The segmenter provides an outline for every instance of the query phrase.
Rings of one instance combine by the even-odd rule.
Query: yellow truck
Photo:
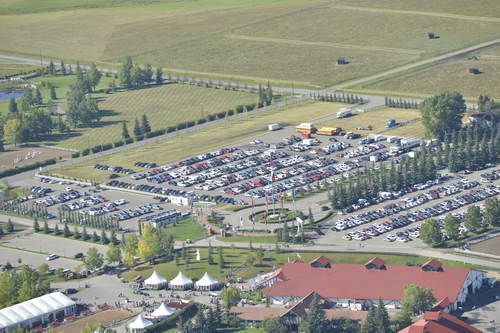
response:
[[[329,136],[341,134],[342,128],[330,127],[320,127],[316,132],[316,134],[321,135],[325,135]]]
[[[296,132],[298,133],[311,134],[315,132],[316,130],[312,123],[302,123],[297,126],[296,127]]]

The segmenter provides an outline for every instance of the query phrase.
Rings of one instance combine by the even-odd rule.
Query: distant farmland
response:
[[[0,6],[2,49],[9,51],[52,57],[93,61],[118,62],[126,55],[132,55],[139,61],[172,70],[234,76],[259,80],[277,80],[309,86],[326,86],[383,71],[405,64],[500,37],[500,3],[496,0],[467,1],[463,0],[353,0],[323,1],[289,0],[249,0],[147,1],[138,5],[136,1],[118,0],[111,3],[103,0],[91,0],[83,7],[75,0],[69,0],[64,3],[42,0],[5,1]],[[336,66],[336,59],[345,57],[349,64]],[[427,32],[434,32],[439,38],[427,39]],[[84,22],[86,29],[80,29]]]

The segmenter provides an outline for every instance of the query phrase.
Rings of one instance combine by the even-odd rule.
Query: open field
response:
[[[105,325],[109,324],[114,321],[117,321],[135,316],[135,314],[125,310],[112,309],[108,310],[102,311],[90,316],[83,318],[71,323],[68,323],[54,329],[55,332],[68,333],[81,332],[87,325],[92,324],[99,323]]]
[[[174,226],[170,225],[165,226],[165,227],[177,242],[178,241],[195,240],[203,238],[207,236],[207,232],[201,225],[196,222],[194,218],[190,218],[183,220],[178,223]]]
[[[371,133],[379,133],[384,132],[384,134],[389,133],[391,130],[386,129],[387,120],[394,119],[398,123],[421,118],[421,114],[418,110],[406,109],[387,108],[385,109],[375,110],[363,113],[355,113],[350,117],[331,120],[321,123],[316,124],[316,126],[340,127],[345,131],[351,131],[365,135]],[[399,128],[401,133],[406,133],[407,127],[413,124],[409,124]],[[357,130],[356,127],[367,127],[372,126],[373,130]]]
[[[283,253],[277,254],[266,250],[262,265],[244,266],[245,260],[252,251],[248,249],[238,249],[224,248],[223,251],[225,266],[222,272],[218,269],[218,248],[212,248],[214,265],[209,265],[207,258],[207,248],[200,248],[201,260],[195,261],[196,248],[188,248],[190,259],[189,267],[181,258],[177,267],[175,261],[163,262],[157,264],[153,266],[146,264],[136,266],[135,269],[125,272],[121,275],[126,279],[131,280],[138,275],[140,275],[145,278],[149,277],[154,269],[169,280],[175,277],[180,270],[192,279],[200,279],[205,272],[220,280],[224,281],[227,274],[236,268],[243,267],[237,271],[236,276],[245,279],[251,278],[261,273],[271,271],[273,267],[278,267],[289,260],[297,259],[295,252]],[[348,263],[355,264],[363,264],[367,262],[372,258],[376,256],[386,261],[387,265],[419,265],[430,259],[425,257],[366,253],[323,252],[319,253],[315,252],[299,252],[303,261],[307,262],[323,254],[334,263],[344,264]],[[475,267],[461,262],[440,260],[445,267]]]
[[[0,77],[2,77],[16,74],[30,71],[38,68],[38,66],[31,65],[25,64],[8,62],[4,61],[0,58]]]
[[[317,103],[258,113],[245,113],[237,118],[207,128],[164,140],[149,145],[128,150],[126,154],[122,153],[110,155],[90,161],[66,167],[52,171],[51,174],[84,179],[92,179],[96,181],[104,181],[109,176],[109,172],[94,169],[93,165],[97,163],[134,168],[134,163],[138,161],[154,162],[160,165],[221,147],[237,144],[266,132],[268,124],[277,123],[287,126],[324,117],[335,113],[345,105],[336,103]]]
[[[365,0],[316,1],[294,0],[244,0],[240,1],[220,0],[176,1],[91,0],[82,4],[75,0],[6,0],[0,6],[2,50],[12,52],[58,58],[117,63],[126,55],[133,55],[140,63],[148,62],[174,71],[219,75],[255,81],[278,80],[303,86],[326,86],[380,72],[425,58],[497,38],[500,30],[500,6],[496,0],[483,0],[474,2],[445,0],[436,2],[411,0],[385,0],[376,2]],[[349,61],[348,65],[338,66],[334,64],[338,57],[344,57]],[[435,32],[440,38],[431,40],[427,38],[427,32]],[[79,29],[84,22],[86,29]]]
[[[500,238],[496,237],[471,245],[470,248],[472,251],[490,254],[498,256],[500,256]]]
[[[61,156],[69,156],[70,153],[66,151],[42,147],[22,147],[18,146],[16,147],[12,147],[8,150],[1,153],[0,158],[0,171],[14,168],[32,164]]]
[[[105,112],[97,127],[78,129],[73,136],[61,142],[52,143],[65,147],[79,149],[90,147],[103,143],[109,143],[121,140],[122,123],[127,122],[129,133],[133,134],[134,119],[141,119],[142,115],[146,114],[153,131],[170,126],[174,126],[181,122],[194,121],[211,114],[233,109],[239,104],[245,105],[258,102],[257,95],[245,92],[231,91],[178,84],[170,84],[159,86],[154,86],[143,89],[116,92],[110,95],[103,95],[98,107]]]
[[[500,84],[500,48],[499,46],[493,46],[484,49],[428,66],[408,71],[396,76],[383,79],[358,87],[366,91],[379,91],[403,93],[418,93],[424,95],[429,95],[439,93],[446,90],[452,90],[460,92],[466,97],[475,99],[480,95],[488,95],[493,97],[500,98],[500,92],[498,88]],[[468,72],[469,68],[477,68],[482,74],[474,75]]]

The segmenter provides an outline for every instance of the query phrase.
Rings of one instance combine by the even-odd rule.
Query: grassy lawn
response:
[[[200,248],[201,260],[196,262],[196,248],[190,248],[188,251],[190,258],[190,264],[187,266],[182,258],[177,267],[175,261],[165,262],[161,262],[153,266],[148,264],[140,265],[129,271],[123,273],[124,278],[130,280],[139,275],[146,278],[152,274],[153,269],[168,279],[174,278],[180,270],[189,277],[195,279],[199,279],[206,272],[221,281],[225,281],[225,277],[230,271],[235,270],[236,276],[245,279],[253,277],[258,274],[271,271],[274,267],[278,267],[288,261],[296,259],[296,252],[282,253],[278,254],[266,251],[262,266],[255,265],[248,267],[244,265],[245,259],[252,251],[248,249],[238,249],[224,248],[223,251],[225,266],[222,272],[218,269],[218,253],[216,248],[213,248],[213,255],[214,265],[208,265],[207,258],[207,248]],[[334,263],[345,264],[364,264],[376,255],[387,262],[388,265],[421,265],[430,258],[417,256],[401,255],[393,255],[369,253],[321,252],[299,252],[303,261],[307,262],[323,254]],[[478,269],[485,269],[485,267],[466,264],[462,262],[443,260],[439,259],[445,267],[464,267]]]
[[[399,123],[420,118],[421,116],[420,111],[411,109],[384,108],[386,109],[375,110],[363,113],[354,113],[352,117],[331,120],[321,123],[316,124],[317,127],[321,126],[340,127],[345,131],[350,131],[362,134],[364,135],[370,133],[378,133],[383,132],[387,134],[395,130],[387,130],[386,125],[388,119],[394,119]],[[403,136],[407,129],[406,128],[414,124],[410,124],[397,128]],[[367,127],[371,125],[373,129],[371,131],[365,130],[357,130],[356,127]],[[415,132],[408,128],[408,133],[412,134]],[[408,134],[407,136],[412,136]]]
[[[500,6],[496,0],[469,1],[463,0],[424,1],[412,0],[340,0],[333,3],[319,0],[209,0],[187,1],[88,0],[83,3],[76,0],[5,0],[0,5],[2,49],[10,52],[30,54],[38,57],[40,50],[45,60],[50,57],[116,63],[126,55],[131,55],[141,62],[148,62],[172,70],[203,73],[210,75],[225,75],[258,80],[279,80],[300,85],[319,85],[324,86],[381,71],[431,55],[457,49],[496,37],[500,26],[500,22],[491,18],[500,17]],[[334,65],[338,57],[346,57],[350,64],[342,66]],[[428,40],[425,34],[432,31],[439,35],[440,39]],[[488,16],[473,19],[456,15]],[[409,11],[419,12],[391,12],[386,9]],[[83,23],[87,29],[80,29]]]
[[[147,115],[153,131],[187,121],[195,121],[210,114],[233,109],[239,104],[245,105],[257,102],[258,96],[247,92],[231,91],[179,84],[169,84],[136,90],[122,91],[108,95],[103,95],[99,105],[100,109],[104,111],[105,115],[96,127],[82,129],[77,131],[78,134],[57,144],[64,147],[79,149],[87,147],[92,147],[101,143],[110,143],[121,140],[122,122],[127,122],[129,131],[132,135],[135,118],[141,118],[143,114]]]
[[[181,221],[174,226],[170,225],[164,227],[169,230],[169,234],[170,232],[176,241],[196,240],[207,236],[206,230],[195,221],[194,218],[188,218]]]
[[[28,229],[27,227],[22,225],[16,224],[15,223],[13,224],[14,228],[14,231],[10,233],[8,232],[7,231],[7,226],[8,222],[6,221],[0,221],[0,226],[1,226],[3,231],[3,235],[0,235],[0,239],[2,238],[11,236],[17,233],[25,230]]]
[[[253,243],[269,243],[274,244],[278,242],[276,237],[275,235],[272,235],[268,236],[234,236],[223,238],[225,237],[217,237],[216,240],[231,243],[249,243],[250,241]]]
[[[35,69],[39,67],[37,66],[24,64],[14,63],[4,62],[0,57],[0,77],[16,74],[30,71]]]
[[[285,126],[292,125],[321,118],[336,112],[345,105],[337,103],[312,103],[301,106],[290,107],[285,109],[254,113],[243,114],[240,118],[224,122],[205,129],[195,131],[149,145],[128,150],[126,154],[121,153],[110,155],[90,161],[66,167],[52,171],[51,174],[100,181],[105,181],[110,174],[107,172],[94,169],[93,165],[97,163],[135,168],[134,163],[138,161],[155,162],[160,165],[221,147],[238,144],[267,132],[267,124],[280,123]]]

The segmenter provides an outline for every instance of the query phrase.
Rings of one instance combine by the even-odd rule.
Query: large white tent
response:
[[[154,271],[150,277],[144,281],[144,285],[146,288],[155,289],[160,289],[165,287],[169,284],[168,283],[167,279],[160,275],[155,271]]]
[[[55,292],[20,303],[0,310],[0,332],[11,330],[11,329],[22,326],[30,328],[46,323],[65,316],[72,315],[76,312],[76,303],[68,297],[60,292]]]
[[[162,302],[161,304],[151,315],[156,318],[164,318],[173,315],[176,311],[176,310],[170,307],[169,307]]]
[[[205,273],[201,279],[196,282],[195,283],[195,288],[199,290],[212,290],[218,288],[220,285],[219,281],[214,278],[210,276],[209,276],[207,272],[205,272]]]
[[[146,328],[153,325],[154,324],[150,321],[146,319],[140,314],[133,322],[129,324],[129,328],[130,328],[132,332],[141,332],[145,331]]]
[[[170,282],[170,288],[173,289],[178,289],[183,290],[191,288],[193,285],[193,281],[189,278],[185,276],[182,272],[179,272],[177,276],[172,280]]]

